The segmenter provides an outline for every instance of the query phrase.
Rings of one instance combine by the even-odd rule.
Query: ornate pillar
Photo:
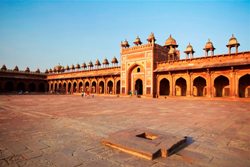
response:
[[[113,95],[116,94],[116,82],[114,78],[113,79],[114,81],[112,93]]]
[[[51,90],[51,82],[49,82],[49,93]]]
[[[66,82],[65,93],[68,94],[68,82]]]
[[[208,68],[207,70],[207,95],[205,96],[210,97],[212,97],[212,89],[211,78],[211,74]]]
[[[56,84],[54,80],[53,85],[52,91],[55,92],[55,86]]]
[[[71,82],[70,94],[73,94],[73,90],[74,86],[73,82]]]
[[[92,93],[92,82],[90,78],[89,81],[89,93]]]
[[[156,80],[156,85],[157,89],[156,96],[159,97],[160,93],[159,92],[160,88],[159,79],[159,75],[157,73]]]
[[[104,88],[103,88],[104,90],[104,94],[107,94],[108,85],[107,84],[107,79],[104,79]]]
[[[237,96],[236,90],[237,84],[236,86],[236,81],[235,72],[233,67],[231,67],[231,72],[230,87],[230,96],[235,97]]]
[[[211,50],[211,56],[214,56],[214,50]]]
[[[96,94],[100,94],[99,89],[99,79],[95,82],[97,82],[96,85]]]
[[[113,96],[115,94],[115,90],[116,86],[115,79],[113,77],[113,83],[112,92]]]
[[[188,75],[187,84],[187,90],[186,95],[189,96],[191,95],[191,79],[190,74],[187,70],[187,77]]]
[[[77,81],[76,86],[76,93],[79,93],[79,81]]]
[[[193,86],[192,73],[190,73],[190,96],[193,96]]]
[[[239,79],[238,74],[237,76],[235,71],[234,73],[235,85],[235,97],[239,97]]]
[[[175,84],[176,82],[174,76],[173,77],[173,85],[172,83],[173,87],[173,90],[172,88],[173,94],[173,96],[176,96],[176,91]]]
[[[170,79],[171,77],[170,84],[170,96],[173,96],[173,77],[171,73],[170,74]]]

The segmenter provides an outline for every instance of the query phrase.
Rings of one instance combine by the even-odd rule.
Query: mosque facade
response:
[[[118,95],[122,96],[135,95],[143,97],[150,97],[165,98],[171,96],[190,96],[213,97],[250,97],[250,51],[238,52],[239,43],[236,38],[232,35],[226,47],[228,47],[228,54],[214,55],[215,48],[209,39],[205,45],[203,57],[194,57],[195,51],[190,43],[184,52],[186,56],[184,59],[180,59],[180,50],[178,50],[178,45],[175,39],[170,35],[163,46],[156,43],[156,39],[153,33],[148,36],[147,43],[143,44],[139,37],[136,38],[132,47],[127,40],[121,42],[120,57],[120,66],[118,66],[118,61],[115,56],[110,62],[105,58],[101,63],[98,59],[93,63],[91,60],[87,65],[86,63],[67,66],[63,66],[59,65],[42,73],[39,69],[35,72],[31,72],[28,67],[24,71],[20,71],[17,66],[12,70],[3,65],[0,71],[0,93],[33,92],[40,92],[69,94],[85,92],[101,95]]]

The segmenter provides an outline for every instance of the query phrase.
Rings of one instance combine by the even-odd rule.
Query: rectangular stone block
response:
[[[159,132],[147,129],[129,129],[125,130],[119,131],[110,135],[107,139],[103,139],[102,142],[103,144],[130,154],[144,158],[150,160],[161,156],[163,157],[167,157],[171,154],[181,145],[185,143],[186,139],[185,137],[178,137],[171,134],[166,133],[162,134]]]

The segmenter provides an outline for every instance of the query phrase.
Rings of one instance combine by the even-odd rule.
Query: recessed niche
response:
[[[149,140],[153,140],[157,138],[158,138],[158,136],[150,133],[144,133],[136,135],[136,137],[137,137],[143,138]]]

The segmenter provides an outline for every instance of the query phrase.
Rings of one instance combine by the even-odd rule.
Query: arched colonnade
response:
[[[49,91],[52,92],[56,92],[64,94],[80,93],[84,91],[85,92],[93,94],[120,94],[120,78],[118,77],[116,78],[97,78],[75,79],[55,80],[48,81],[49,87]]]
[[[19,92],[46,92],[48,87],[46,82],[33,80],[28,81],[26,80],[19,80],[7,79],[9,80],[0,81],[0,92]]]
[[[164,96],[162,97],[171,96],[196,96],[219,97],[250,97],[250,74],[247,73],[238,75],[237,76],[228,74],[219,74],[215,73],[211,75],[205,74],[199,74],[173,75],[168,74],[166,75],[157,75],[157,96],[159,97]]]

